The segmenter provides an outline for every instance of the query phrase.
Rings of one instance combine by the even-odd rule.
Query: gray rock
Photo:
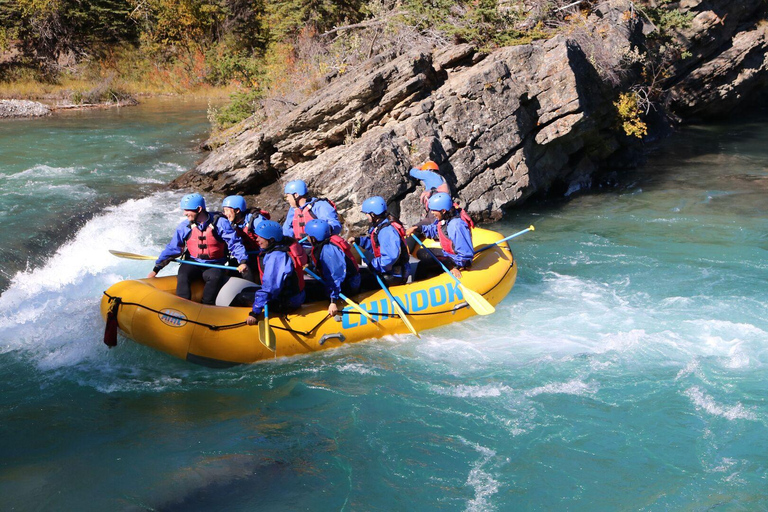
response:
[[[36,117],[45,116],[50,114],[50,109],[45,105],[41,103],[25,100],[0,100],[0,118],[21,117]]]
[[[643,16],[627,16],[633,7],[628,0],[610,0],[594,7],[586,31],[560,35],[550,40],[500,49],[486,55],[465,44],[434,50],[416,48],[401,56],[384,55],[371,60],[360,71],[339,78],[283,118],[244,130],[216,149],[197,167],[174,181],[175,185],[225,193],[255,194],[254,202],[273,209],[276,219],[285,208],[281,185],[291,179],[304,179],[316,195],[333,199],[349,225],[361,227],[365,221],[358,207],[369,195],[381,195],[389,200],[390,209],[408,223],[416,221],[423,213],[418,199],[422,187],[408,175],[410,168],[428,158],[437,161],[444,176],[469,212],[480,220],[497,220],[505,209],[535,194],[555,191],[565,196],[589,187],[608,162],[624,157],[627,138],[618,132],[614,101],[617,89],[627,88],[636,77],[631,69],[620,73],[622,59],[654,28]],[[739,22],[753,15],[759,0],[697,2],[689,0],[680,4],[703,17],[688,31],[677,35],[694,49],[693,65],[680,65],[672,87],[672,109],[684,113],[717,112],[721,105],[731,109],[747,92],[766,83],[766,29],[763,23],[746,28]],[[714,29],[704,21],[708,5],[728,13],[728,23]]]

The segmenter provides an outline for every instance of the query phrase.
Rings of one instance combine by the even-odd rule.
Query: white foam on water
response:
[[[490,500],[494,495],[498,493],[501,483],[492,476],[484,467],[496,456],[496,451],[460,437],[458,438],[467,445],[475,449],[481,456],[471,467],[466,483],[470,487],[474,490],[474,498],[467,503],[465,511],[473,512],[495,510],[496,508]]]
[[[28,182],[22,188],[32,190],[24,195],[27,196],[34,194],[40,199],[40,196],[63,196],[69,199],[81,199],[93,198],[98,195],[94,189],[82,184],[54,184],[46,183]]]
[[[352,373],[362,375],[367,375],[378,376],[379,374],[372,368],[361,363],[348,363],[337,366],[337,370],[341,373]]]
[[[491,385],[472,385],[442,386],[433,385],[431,388],[435,393],[446,396],[452,396],[462,398],[476,398],[497,397],[513,391],[513,389],[508,386],[500,384],[493,384]]]
[[[524,393],[528,397],[533,397],[543,395],[564,394],[580,396],[591,395],[597,393],[598,387],[596,383],[586,383],[576,379],[565,382],[557,383],[550,383],[543,386],[536,387]]]
[[[29,179],[35,180],[53,178],[63,177],[77,174],[85,169],[81,167],[53,167],[43,164],[39,164],[20,172],[6,176],[8,180]]]
[[[705,393],[696,385],[685,390],[684,393],[691,401],[697,409],[702,410],[712,415],[722,417],[732,421],[740,419],[756,420],[758,416],[752,411],[747,409],[740,403],[734,406],[728,406],[722,405],[716,402],[713,397]]]
[[[151,262],[118,259],[109,253],[108,249],[147,254],[157,254],[179,220],[178,193],[165,192],[110,208],[90,220],[73,238],[62,245],[42,267],[17,273],[0,297],[0,332],[4,333],[0,351],[22,350],[35,359],[40,369],[47,370],[74,365],[104,353],[101,341],[103,322],[100,317],[99,306],[103,290],[120,280],[144,277],[151,269]]]

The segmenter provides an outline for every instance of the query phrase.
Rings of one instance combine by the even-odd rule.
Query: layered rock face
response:
[[[250,126],[211,153],[202,163],[175,181],[173,185],[221,193],[255,195],[252,202],[275,212],[276,219],[287,208],[282,196],[282,184],[293,179],[304,179],[316,196],[333,198],[348,224],[361,226],[365,221],[358,207],[370,195],[382,195],[404,222],[415,222],[422,214],[418,198],[421,188],[408,174],[410,168],[428,158],[436,161],[455,193],[473,216],[487,221],[500,218],[503,210],[537,193],[567,194],[589,186],[598,173],[616,164],[628,138],[619,133],[614,105],[616,88],[633,80],[631,72],[609,74],[654,28],[650,21],[636,12],[631,1],[611,0],[592,9],[588,35],[571,32],[543,42],[504,48],[486,55],[465,44],[433,50],[417,49],[399,57],[379,56],[355,73],[336,80],[286,116],[261,126]],[[749,22],[763,6],[762,0],[696,2],[689,0],[680,6],[696,14],[692,26],[677,35],[693,55],[680,62],[665,85],[670,91],[670,110],[683,119],[726,112],[766,82],[766,23]]]

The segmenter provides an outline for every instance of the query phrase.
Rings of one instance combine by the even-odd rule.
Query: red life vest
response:
[[[350,265],[354,268],[354,273],[359,272],[359,266],[353,255],[352,248],[346,240],[337,235],[331,235],[329,238],[312,247],[310,253],[314,267],[320,272],[319,257],[325,244],[331,243],[340,249],[344,254],[347,265],[348,276],[350,275],[349,271],[351,270]],[[318,252],[314,252],[316,248]]]
[[[456,253],[453,241],[449,237],[447,231],[447,226],[450,221],[457,217],[466,223],[468,227],[472,227],[465,219],[456,212],[456,214],[450,217],[438,222],[438,238],[443,251],[450,254],[456,254]]]
[[[306,263],[306,254],[303,249],[294,239],[288,238],[294,242],[289,245],[276,244],[260,253],[257,259],[257,266],[259,273],[259,280],[263,283],[264,267],[264,259],[267,254],[274,251],[286,252],[293,262],[294,271],[292,275],[285,285],[281,294],[289,297],[297,294],[304,290],[304,285],[305,287],[303,268]],[[296,246],[303,256],[303,263],[301,257],[298,255],[297,250],[294,246]]]
[[[209,217],[210,221],[206,229],[201,231],[196,223],[192,222],[189,225],[190,229],[190,233],[186,238],[186,249],[190,256],[197,259],[206,260],[216,260],[225,258],[228,253],[228,248],[226,243],[219,237],[215,226],[221,216],[220,214],[214,214],[209,212]]]
[[[310,201],[301,207],[294,208],[294,215],[292,225],[293,232],[296,239],[301,239],[305,237],[304,227],[308,221],[318,218],[312,211],[312,205],[319,201],[327,201],[336,211],[336,204],[327,199],[315,198],[314,201]]]
[[[233,224],[233,227],[241,239],[247,251],[255,251],[259,249],[256,236],[253,231],[255,227],[253,224],[254,220],[260,215],[266,220],[270,220],[270,215],[267,211],[256,208],[249,210],[246,214],[245,220],[242,228]]]
[[[445,182],[439,187],[428,190],[421,194],[421,201],[428,213],[430,212],[428,205],[428,201],[434,193],[441,192],[449,193],[448,186]],[[475,223],[469,214],[465,210],[461,208],[457,200],[453,199],[453,207],[470,228],[471,229],[475,228]]]

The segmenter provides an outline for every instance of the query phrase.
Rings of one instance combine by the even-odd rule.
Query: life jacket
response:
[[[378,233],[385,227],[390,225],[396,229],[400,239],[400,253],[397,259],[392,266],[394,272],[396,267],[402,267],[407,264],[408,264],[410,257],[405,240],[405,229],[399,220],[391,216],[390,216],[375,227],[373,229],[370,234],[371,245],[372,251],[375,257],[381,257],[381,251],[378,239]]]
[[[460,214],[459,212],[455,212],[451,215],[438,222],[438,238],[443,251],[450,254],[456,254],[454,243],[449,237],[447,231],[447,226],[449,222],[455,218],[458,218],[466,223],[468,227],[472,227]]]
[[[197,224],[194,221],[189,223],[190,232],[185,239],[186,245],[186,250],[192,258],[204,260],[216,260],[225,258],[228,253],[228,248],[226,242],[219,236],[216,225],[222,215],[217,212],[208,212],[210,221],[205,230],[200,230]]]
[[[300,208],[298,207],[294,208],[294,215],[292,225],[294,235],[297,239],[301,239],[305,237],[304,227],[308,221],[318,218],[312,211],[312,206],[317,202],[324,201],[330,204],[335,212],[336,208],[335,203],[327,199],[321,198],[314,198]]]
[[[356,275],[359,271],[359,266],[353,255],[351,245],[344,239],[337,235],[331,235],[329,238],[311,247],[310,256],[314,266],[318,273],[321,273],[319,261],[323,248],[329,243],[334,245],[342,251],[345,257],[347,279],[352,276]]]
[[[266,211],[258,208],[248,209],[245,218],[241,227],[237,225],[233,224],[233,227],[242,240],[243,244],[248,251],[255,251],[259,249],[256,236],[254,232],[255,227],[253,222],[260,216],[267,220],[270,220],[270,214]]]
[[[475,223],[469,214],[464,209],[460,207],[458,200],[454,198],[453,203],[454,208],[460,216],[472,230],[475,226]],[[437,188],[433,188],[421,194],[421,200],[427,212],[429,213],[428,203],[429,199],[434,193],[441,192],[449,193],[447,184],[444,183],[445,190],[442,190],[443,186]]]
[[[287,245],[282,242],[273,244],[273,246],[263,251],[258,255],[257,262],[260,282],[263,283],[264,267],[264,259],[267,254],[276,251],[287,253],[293,263],[294,271],[286,281],[279,296],[288,298],[294,296],[303,291],[305,286],[303,268],[306,263],[306,254],[301,246],[293,239],[288,239],[294,241]],[[293,246],[297,246],[303,255],[304,263],[301,260]]]

